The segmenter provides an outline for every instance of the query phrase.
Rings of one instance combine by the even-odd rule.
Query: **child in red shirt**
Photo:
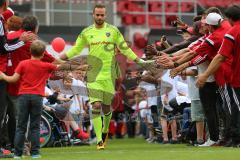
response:
[[[36,40],[31,45],[30,49],[31,55],[31,59],[21,61],[15,71],[14,76],[8,76],[3,73],[0,74],[0,78],[10,83],[13,83],[20,80],[20,84],[18,102],[19,113],[18,114],[18,121],[15,138],[15,158],[19,158],[22,156],[25,137],[25,133],[27,129],[28,118],[30,115],[30,139],[32,147],[31,154],[33,158],[39,158],[40,156],[39,152],[40,146],[39,140],[40,136],[40,122],[42,107],[42,96],[44,96],[44,91],[47,80],[52,72],[57,69],[57,66],[50,63],[42,62],[41,59],[43,57],[46,47],[42,41]]]

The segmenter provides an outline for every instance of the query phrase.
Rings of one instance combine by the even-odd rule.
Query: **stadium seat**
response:
[[[144,10],[144,9],[140,4],[132,2],[129,2],[128,5],[128,11],[130,11],[143,12]]]
[[[160,2],[149,2],[149,11],[152,12],[161,12],[162,10],[162,3]]]
[[[165,5],[165,12],[178,12],[178,2],[166,2]]]
[[[126,14],[122,16],[122,20],[123,24],[128,25],[132,25],[134,21],[134,16],[129,14]]]
[[[161,16],[155,16],[149,15],[148,19],[149,23],[149,26],[153,28],[161,28],[162,26],[162,21]]]
[[[140,25],[144,25],[145,23],[145,15],[137,15],[139,16],[135,16],[135,24]]]
[[[181,11],[183,12],[187,12],[192,11],[194,7],[194,3],[188,2],[182,2],[181,5]]]
[[[127,11],[128,7],[128,1],[117,1],[117,12],[120,12]]]

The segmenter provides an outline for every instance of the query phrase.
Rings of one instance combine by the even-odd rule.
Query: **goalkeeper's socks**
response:
[[[99,117],[96,117],[92,119],[93,125],[97,140],[97,144],[98,143],[102,141],[102,121],[101,116],[97,116]]]
[[[109,126],[112,116],[112,112],[110,112],[106,114],[103,116],[103,128],[102,133],[108,133]]]

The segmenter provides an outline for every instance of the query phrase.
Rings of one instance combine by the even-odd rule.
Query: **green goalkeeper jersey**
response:
[[[134,53],[128,46],[122,35],[118,29],[114,26],[104,22],[104,27],[100,28],[96,28],[94,24],[84,29],[77,38],[76,43],[66,54],[69,59],[75,56],[80,54],[84,47],[88,47],[89,51],[87,59],[87,62],[90,67],[89,72],[88,70],[87,76],[88,82],[92,82],[98,80],[109,80],[116,77],[116,63],[115,56],[116,46],[120,51],[121,53],[131,60],[134,60],[138,57]]]

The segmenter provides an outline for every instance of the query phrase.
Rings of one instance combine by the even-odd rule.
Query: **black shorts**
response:
[[[173,110],[169,110],[165,108],[163,108],[162,112],[162,116],[160,117],[164,118],[169,117],[167,118],[171,117],[170,118],[175,116],[179,114],[183,114],[183,112],[184,108],[192,106],[191,105],[191,103],[187,103],[185,102],[180,104],[180,106],[177,102],[176,98],[174,98],[169,101],[169,105],[172,109]]]
[[[55,109],[54,113],[57,118],[61,120],[63,120],[66,116],[69,111],[68,109],[60,105],[56,105],[58,106],[52,107]]]

